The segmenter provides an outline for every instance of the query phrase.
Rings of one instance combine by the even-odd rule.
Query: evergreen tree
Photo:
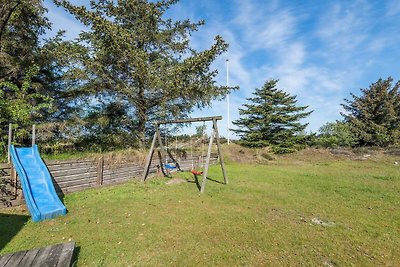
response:
[[[386,146],[400,144],[400,90],[399,92],[400,81],[392,86],[393,79],[390,77],[385,80],[380,79],[376,82],[371,84],[368,88],[360,89],[362,95],[358,96],[351,94],[352,100],[345,99],[346,104],[341,104],[346,112],[341,114],[347,123],[348,121],[351,130],[357,141],[357,145],[366,146]]]
[[[56,66],[48,50],[43,48],[51,43],[39,40],[45,32],[51,28],[48,20],[45,16],[46,10],[43,6],[42,0],[0,0],[0,154],[5,153],[9,122],[20,129],[15,133],[16,141],[23,143],[27,136],[27,131],[26,127],[30,127],[33,123],[40,123],[48,120],[52,113],[52,109],[50,109],[51,97],[54,96],[54,89],[58,86]]]
[[[239,110],[240,118],[232,123],[238,127],[233,131],[241,137],[242,144],[253,147],[257,147],[272,146],[273,150],[278,153],[292,152],[298,145],[302,145],[307,140],[307,136],[302,134],[308,124],[303,124],[298,121],[306,117],[313,111],[305,112],[308,106],[297,106],[296,96],[292,96],[285,92],[276,88],[278,80],[270,80],[265,83],[261,89],[255,88],[254,97],[246,99],[251,103],[243,104],[244,108]]]
[[[24,72],[31,68],[33,64],[41,64],[38,61],[40,46],[40,35],[44,34],[46,30],[49,30],[51,25],[45,15],[46,10],[43,6],[41,0],[0,0],[0,81],[6,81],[11,82],[20,86],[25,75]]]
[[[64,77],[71,82],[68,90],[71,94],[93,99],[88,103],[101,103],[106,106],[113,102],[119,102],[118,106],[125,106],[125,117],[132,121],[130,132],[137,133],[138,140],[143,143],[145,139],[145,133],[150,121],[162,117],[185,117],[195,107],[201,108],[211,104],[211,101],[225,96],[230,88],[215,85],[216,70],[210,70],[210,65],[215,59],[219,55],[227,49],[227,45],[220,36],[215,36],[215,42],[209,49],[199,52],[190,47],[188,39],[192,32],[197,31],[204,21],[193,23],[188,20],[180,21],[175,21],[165,18],[165,13],[177,0],[150,1],[142,0],[123,0],[119,1],[107,0],[92,1],[90,9],[74,6],[69,2],[60,0],[55,2],[67,10],[86,26],[89,30],[81,33],[76,43],[73,51],[77,52],[75,58],[71,59],[70,43],[65,48],[63,54],[75,64],[68,64],[69,70]]]

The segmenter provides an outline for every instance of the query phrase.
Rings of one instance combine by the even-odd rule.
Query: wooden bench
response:
[[[75,245],[75,242],[69,242],[32,250],[26,251],[21,251],[14,253],[0,256],[0,267],[32,266],[67,267],[71,266],[71,263]]]

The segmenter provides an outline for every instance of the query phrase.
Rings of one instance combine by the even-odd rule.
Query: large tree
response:
[[[358,96],[351,94],[352,99],[345,99],[345,104],[342,105],[345,111],[342,115],[349,126],[357,141],[357,145],[366,146],[386,146],[400,144],[400,90],[399,92],[400,80],[393,85],[393,79],[390,77],[385,80],[380,79],[376,82],[371,84],[368,88],[360,89],[362,95]]]
[[[137,133],[138,138],[142,144],[145,139],[146,128],[151,120],[163,117],[171,117],[186,116],[195,107],[201,108],[211,104],[212,100],[225,96],[230,88],[215,85],[215,77],[218,71],[209,69],[215,58],[227,49],[227,45],[220,36],[215,36],[215,42],[210,48],[203,51],[197,51],[189,45],[190,35],[202,25],[203,21],[193,23],[189,20],[177,21],[166,18],[165,12],[178,1],[174,0],[153,1],[139,0],[101,0],[91,3],[89,8],[73,6],[69,1],[56,0],[55,2],[66,9],[89,29],[80,34],[73,51],[77,52],[64,79],[70,80],[69,94],[85,96],[89,104],[107,107],[114,102],[120,107],[124,107],[125,118],[130,118],[132,126],[130,130]],[[67,44],[63,54],[71,58],[71,44]]]
[[[9,81],[15,84],[22,83],[24,72],[28,70],[34,63],[39,64],[38,59],[40,52],[40,35],[44,34],[46,30],[50,29],[50,24],[45,15],[46,10],[43,6],[41,0],[0,0],[0,81]]]
[[[233,131],[241,137],[241,143],[248,146],[257,147],[272,146],[275,152],[281,153],[293,151],[297,145],[304,144],[307,138],[303,133],[308,124],[302,124],[300,120],[307,117],[312,111],[305,111],[309,106],[298,106],[296,97],[276,88],[278,80],[270,80],[264,83],[263,88],[256,88],[252,98],[248,98],[249,103],[243,104],[244,108],[239,109],[240,118],[232,123],[238,127]]]
[[[52,112],[50,108],[50,96],[54,96],[54,88],[58,87],[57,74],[57,67],[48,49],[44,49],[44,47],[51,47],[51,41],[41,40],[43,34],[50,29],[50,24],[48,20],[45,16],[46,11],[41,0],[1,0],[0,3],[0,145],[0,154],[4,153],[4,143],[7,139],[7,127],[9,122],[15,125],[13,126],[19,128],[15,136],[17,142],[24,142],[27,137],[27,128],[36,123],[40,123],[49,119],[49,116]]]

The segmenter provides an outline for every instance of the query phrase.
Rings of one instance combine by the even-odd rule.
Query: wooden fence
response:
[[[45,161],[53,179],[53,183],[58,194],[66,194],[90,188],[126,182],[131,179],[140,179],[144,168],[144,162],[108,162],[102,157],[96,159],[74,160],[52,161]],[[23,197],[20,185],[18,180],[8,164],[0,164],[0,186],[4,187],[0,189],[0,199],[4,199],[0,205],[7,206],[14,206],[23,203]],[[193,155],[193,160],[189,157],[179,160],[180,165],[183,170],[190,170],[193,161],[198,162],[205,160],[205,156]],[[159,159],[154,155],[150,169],[150,173],[155,174],[160,171],[159,166]],[[218,160],[218,153],[212,153],[209,162],[215,164]]]

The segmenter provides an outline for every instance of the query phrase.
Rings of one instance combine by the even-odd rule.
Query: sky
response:
[[[230,95],[230,115],[231,121],[239,118],[239,110],[256,88],[260,88],[267,80],[278,79],[278,88],[297,96],[298,105],[307,106],[314,112],[302,122],[308,123],[307,132],[317,132],[320,127],[326,123],[341,119],[342,104],[346,98],[351,99],[350,92],[359,96],[361,88],[366,88],[380,78],[385,79],[390,76],[396,81],[400,79],[400,1],[396,0],[306,0],[302,1],[290,0],[182,0],[167,11],[165,16],[177,20],[189,19],[193,21],[205,20],[206,24],[191,36],[191,46],[199,50],[207,49],[211,46],[216,35],[220,35],[229,45],[228,52],[217,58],[211,67],[219,71],[216,81],[218,85],[226,85],[228,75],[229,85],[241,88]],[[76,19],[48,0],[43,0],[48,12],[47,16],[53,24],[53,33],[48,33],[49,37],[59,29],[66,30],[66,38],[74,39],[84,28]],[[228,127],[227,114],[227,100],[215,101],[210,108],[194,111],[192,117],[221,115],[225,118],[219,123],[220,135],[227,136]],[[72,0],[75,5],[87,5],[89,1]],[[229,62],[229,72],[227,73],[227,58]],[[230,123],[229,128],[236,128]]]

